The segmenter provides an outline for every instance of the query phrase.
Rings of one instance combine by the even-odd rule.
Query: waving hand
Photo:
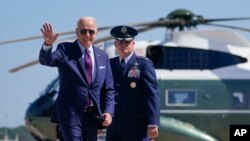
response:
[[[40,29],[43,35],[45,45],[49,46],[53,46],[51,45],[56,41],[59,34],[58,33],[54,33],[51,25],[52,24],[46,23],[44,25],[43,23],[43,28]]]

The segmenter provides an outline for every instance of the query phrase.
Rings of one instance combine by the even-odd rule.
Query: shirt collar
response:
[[[84,53],[86,49],[85,47],[80,44],[79,39],[77,42],[79,46],[82,53]],[[88,49],[90,53],[93,53],[93,46],[91,45]]]
[[[125,65],[127,63],[134,53],[133,51],[132,53],[130,53],[127,57],[123,58],[125,62]],[[119,59],[121,63],[122,58],[120,56]]]

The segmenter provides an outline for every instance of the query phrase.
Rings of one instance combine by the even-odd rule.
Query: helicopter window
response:
[[[234,92],[232,95],[232,107],[236,109],[245,108],[246,108],[247,104],[247,103],[244,93],[240,92]]]
[[[146,57],[147,57],[152,60],[153,64],[154,62],[154,67],[158,69],[167,69],[171,70],[176,69],[197,69],[201,70],[208,69],[210,70],[218,68],[237,64],[246,62],[247,60],[248,59],[242,57],[227,53],[210,50],[205,50],[192,48],[182,47],[177,47],[157,46],[149,46],[147,49]]]
[[[32,104],[27,111],[26,116],[50,116],[50,114],[54,105],[55,99],[56,99],[58,95],[59,85],[59,81],[58,77],[52,81],[46,88],[44,92],[42,92],[42,95],[33,103]]]
[[[197,95],[196,97],[197,93],[196,90],[166,90],[166,105],[169,106],[196,106],[197,104]]]

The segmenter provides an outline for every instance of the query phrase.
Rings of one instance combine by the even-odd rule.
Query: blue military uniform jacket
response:
[[[135,55],[134,52],[122,72],[119,69],[119,64],[120,62],[119,57],[117,57],[110,59],[110,62],[113,74],[116,93],[115,99],[116,101],[115,110],[113,120],[111,125],[108,129],[108,132],[114,133],[119,135],[132,135],[136,134],[136,136],[141,135],[145,137],[148,125],[155,125],[159,126],[160,102],[160,96],[158,88],[156,74],[152,63],[149,59]]]
[[[95,70],[96,68],[95,78],[90,86],[88,84],[85,76],[83,62],[82,53],[78,44],[76,40],[75,42],[71,43],[62,43],[58,45],[57,49],[53,52],[51,52],[51,48],[48,52],[41,49],[39,59],[40,63],[47,66],[57,67],[59,74],[59,84],[60,86],[58,96],[55,105],[55,109],[52,115],[52,121],[60,124],[69,125],[75,125],[79,123],[82,117],[84,111],[84,107],[89,101],[88,97],[90,94],[94,106],[96,106],[98,115],[101,116],[103,111],[113,115],[114,109],[114,94],[113,79],[109,60],[108,56],[104,51],[97,48],[93,47],[95,59]]]

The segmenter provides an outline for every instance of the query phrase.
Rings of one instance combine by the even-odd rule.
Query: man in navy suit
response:
[[[98,123],[97,118],[102,120],[101,124],[104,126],[109,126],[112,121],[112,117],[114,110],[114,95],[113,78],[108,55],[103,51],[93,46],[93,42],[97,34],[97,24],[95,19],[91,17],[84,17],[79,19],[77,23],[76,34],[78,38],[75,42],[66,42],[58,44],[56,50],[52,52],[52,45],[56,40],[59,34],[54,33],[51,24],[45,23],[41,29],[44,39],[44,43],[40,52],[39,60],[42,65],[44,65],[58,68],[59,76],[59,85],[60,83],[59,93],[56,102],[54,111],[52,115],[52,122],[58,123],[64,141],[96,141],[97,139]]]
[[[120,56],[110,59],[110,62],[114,79],[116,94],[115,98],[116,102],[114,115],[112,124],[108,127],[107,132],[106,141],[148,141],[157,137],[158,133],[160,110],[160,95],[159,93],[156,75],[152,62],[148,59],[144,57],[137,56],[133,50],[135,45],[134,37],[138,34],[137,30],[131,27],[127,26],[115,26],[110,32],[115,39],[114,45],[119,55]]]

